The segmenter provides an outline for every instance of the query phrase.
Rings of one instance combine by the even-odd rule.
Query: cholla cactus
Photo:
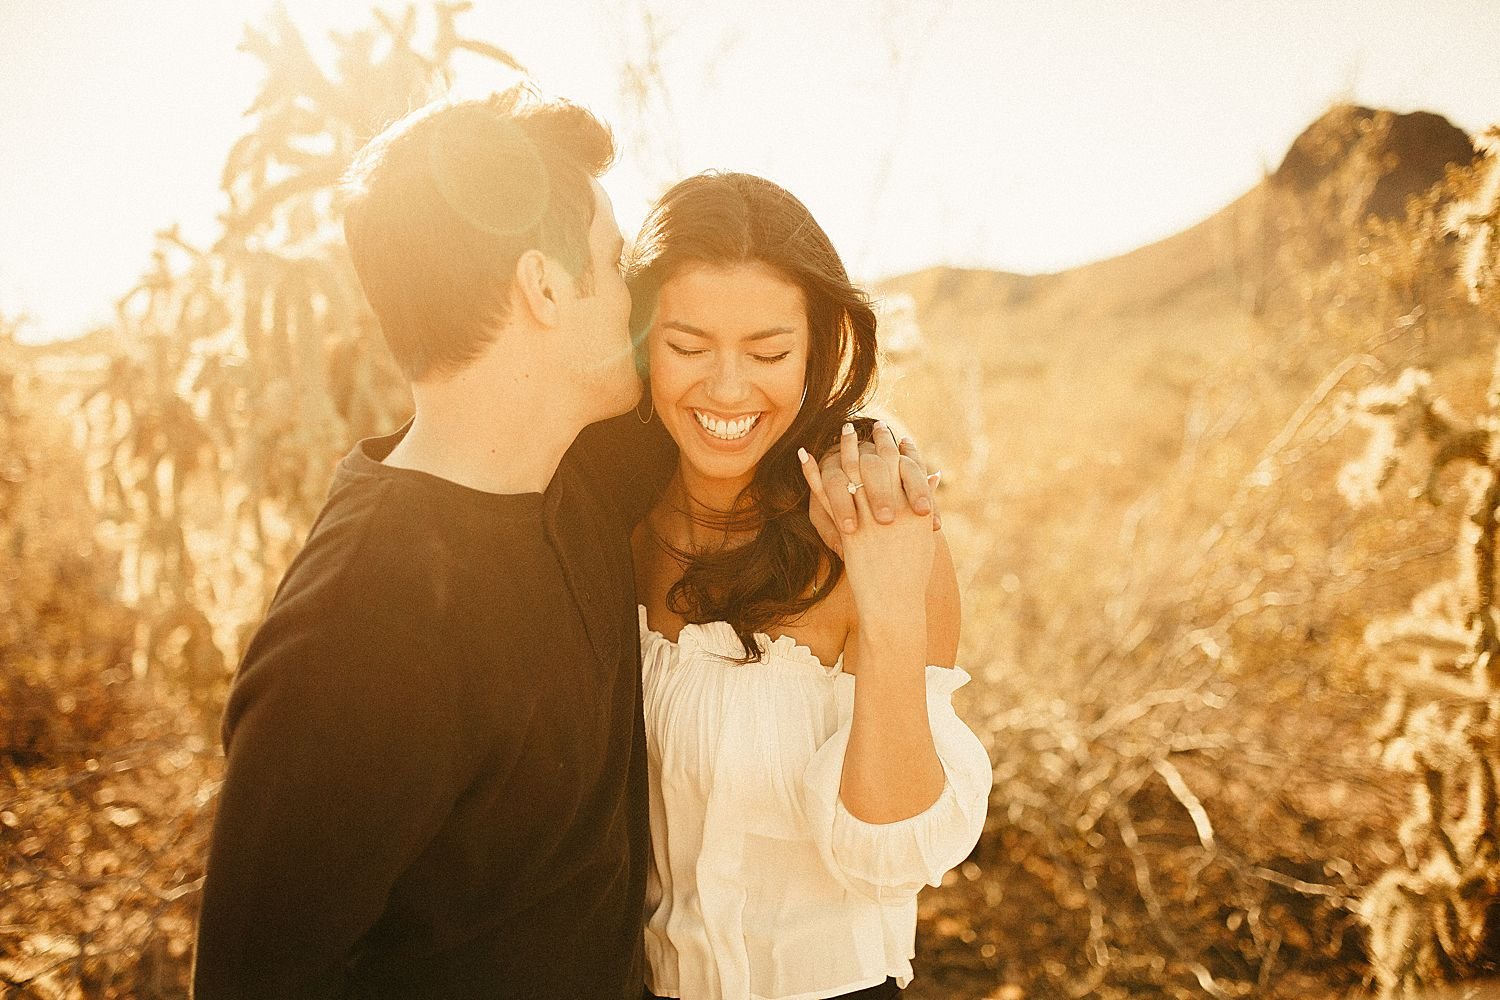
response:
[[[1371,931],[1371,948],[1384,995],[1396,996],[1434,976],[1460,978],[1480,958],[1493,933],[1491,909],[1500,885],[1500,861],[1495,824],[1497,805],[1494,751],[1500,744],[1500,699],[1495,698],[1456,711],[1432,702],[1408,716],[1400,736],[1386,744],[1384,761],[1416,775],[1411,811],[1398,832],[1405,863],[1386,872],[1365,895],[1360,914]]]
[[[1481,140],[1481,148],[1488,154],[1475,174],[1471,194],[1453,203],[1446,218],[1447,228],[1459,237],[1463,245],[1459,276],[1472,302],[1494,308],[1500,299],[1495,283],[1500,280],[1500,206],[1500,127],[1490,129]]]
[[[1500,804],[1496,793],[1500,750],[1500,645],[1496,616],[1496,517],[1500,494],[1500,352],[1496,352],[1487,411],[1466,422],[1435,391],[1428,373],[1408,369],[1393,384],[1365,391],[1356,401],[1356,422],[1371,432],[1366,453],[1341,471],[1339,489],[1352,504],[1369,503],[1420,443],[1428,446],[1424,483],[1411,494],[1437,504],[1439,472],[1456,461],[1469,467],[1462,481],[1467,515],[1458,529],[1455,575],[1420,594],[1406,613],[1370,624],[1364,638],[1378,662],[1397,668],[1391,701],[1376,734],[1383,764],[1413,776],[1410,810],[1397,831],[1403,858],[1367,890],[1359,911],[1370,933],[1370,951],[1383,997],[1401,997],[1425,981],[1462,978],[1486,957],[1500,931]],[[1495,313],[1500,300],[1494,278],[1496,229],[1500,221],[1500,167],[1494,132],[1487,156],[1447,179],[1452,205],[1440,223],[1458,251],[1457,277],[1469,301]],[[1413,265],[1442,274],[1443,261],[1425,260]]]
[[[1462,460],[1485,466],[1490,434],[1487,427],[1469,425],[1457,415],[1445,400],[1433,394],[1429,372],[1408,368],[1393,384],[1370,387],[1358,395],[1353,421],[1370,432],[1365,454],[1340,470],[1338,491],[1354,506],[1362,506],[1374,500],[1416,442],[1421,440],[1433,448],[1424,485],[1412,495],[1438,504],[1436,485],[1439,474],[1451,463]]]

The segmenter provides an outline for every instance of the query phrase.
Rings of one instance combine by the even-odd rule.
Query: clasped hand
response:
[[[872,442],[861,446],[851,425],[846,423],[836,458],[824,459],[829,476],[803,452],[799,454],[802,471],[812,494],[812,515],[824,514],[830,525],[838,525],[836,549],[844,560],[857,606],[870,611],[899,610],[906,602],[923,600],[935,553],[934,531],[936,518],[929,482],[913,442],[908,439],[899,443],[885,423],[876,421]],[[843,490],[833,484],[842,480]]]

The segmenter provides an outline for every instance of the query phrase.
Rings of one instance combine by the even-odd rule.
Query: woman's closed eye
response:
[[[699,357],[708,353],[707,349],[686,347],[669,341],[667,345],[674,354],[680,357],[689,358]],[[763,354],[753,353],[749,356],[755,361],[765,364],[774,364],[782,361],[790,356],[790,350],[773,354]]]

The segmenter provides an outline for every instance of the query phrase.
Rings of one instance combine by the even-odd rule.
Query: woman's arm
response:
[[[940,530],[934,534],[935,547],[934,560],[926,594],[927,614],[927,664],[951,668],[956,663],[962,618],[960,594],[951,552],[944,534]]]
[[[857,678],[853,714],[840,785],[840,800],[853,817],[866,823],[893,823],[915,816],[932,806],[943,792],[946,777],[933,741],[928,715],[926,672],[929,663],[951,664],[957,641],[959,618],[956,582],[946,544],[939,545],[929,516],[899,509],[889,524],[876,523],[862,489],[854,494],[858,520],[855,531],[843,533],[844,559],[854,610],[844,659]],[[885,485],[900,481],[900,456],[894,437],[877,423],[875,455],[860,455],[851,427],[843,436],[844,465],[849,481]],[[817,465],[805,459],[802,467],[816,496],[823,492]]]
[[[828,868],[846,887],[885,904],[910,900],[925,885],[935,885],[972,850],[983,828],[994,773],[982,742],[954,711],[951,694],[970,679],[963,669],[952,668],[960,627],[959,595],[950,554],[942,534],[929,531],[921,521],[882,525],[864,518],[848,536],[840,602],[856,629],[845,645],[845,667],[857,675],[852,702],[840,698],[839,728],[814,754],[803,775],[802,796],[811,831]],[[891,474],[888,446],[884,464],[859,463],[845,482],[870,482]],[[816,467],[804,470],[816,496],[824,486]],[[919,543],[923,536],[930,540],[930,551]]]

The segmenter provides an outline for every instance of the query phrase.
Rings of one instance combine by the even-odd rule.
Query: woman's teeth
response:
[[[724,440],[734,440],[744,437],[756,424],[762,414],[755,414],[729,421],[720,420],[696,410],[692,412],[702,427],[712,436]]]

